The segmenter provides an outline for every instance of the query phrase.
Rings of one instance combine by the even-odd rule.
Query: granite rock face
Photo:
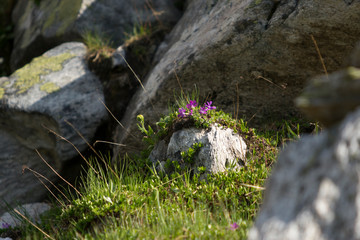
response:
[[[173,99],[174,91],[180,93],[180,88],[175,72],[176,72],[183,90],[191,91],[196,83],[204,97],[209,96],[219,108],[227,112],[233,112],[236,104],[240,106],[238,116],[252,118],[253,123],[275,118],[281,119],[299,115],[298,110],[293,103],[294,97],[299,95],[307,79],[322,73],[323,69],[311,36],[314,38],[324,59],[328,72],[334,71],[340,68],[344,60],[354,47],[360,33],[360,26],[352,24],[360,21],[360,2],[309,0],[305,1],[239,0],[221,1],[194,0],[188,2],[187,9],[180,20],[158,50],[154,62],[155,66],[144,80],[145,91],[141,88],[134,96],[125,115],[121,121],[127,130],[119,127],[114,138],[116,142],[124,143],[133,147],[139,146],[138,138],[132,138],[129,133],[136,133],[136,115],[141,114],[151,122],[156,122],[161,114],[167,113],[168,99]]]
[[[243,139],[239,135],[234,133],[231,129],[224,129],[221,127],[213,125],[209,129],[187,128],[174,132],[171,137],[168,143],[163,140],[159,142],[152,152],[149,157],[152,162],[158,171],[165,171],[165,173],[170,173],[171,167],[167,168],[167,161],[177,161],[182,169],[188,168],[193,169],[195,173],[198,172],[198,167],[205,167],[204,176],[209,173],[214,173],[223,172],[230,168],[237,169],[246,164],[246,151],[247,147]],[[188,152],[190,148],[194,148],[194,143],[200,143],[203,145],[195,153],[194,157],[190,161],[185,159],[181,156],[181,152]]]
[[[72,124],[84,137],[87,141],[91,141],[98,127],[107,117],[106,109],[101,102],[104,98],[100,81],[87,67],[84,57],[86,50],[85,46],[81,43],[72,42],[61,45],[47,52],[43,56],[36,58],[29,64],[18,70],[9,77],[0,79],[0,161],[2,165],[0,172],[0,197],[10,204],[32,202],[42,199],[47,191],[30,171],[21,172],[27,167],[38,172],[53,181],[56,179],[55,174],[48,168],[35,151],[36,149],[53,168],[60,170],[64,163],[78,155],[74,147],[65,141],[59,141],[56,136],[48,131],[54,131],[74,144],[80,152],[87,148],[87,144],[68,123]]]
[[[107,38],[116,46],[121,45],[125,38],[125,32],[132,33],[135,26],[139,27],[140,24],[148,24],[154,27],[155,25],[170,26],[174,24],[180,16],[180,12],[175,7],[172,1],[160,0],[154,0],[150,1],[142,0],[78,0],[63,0],[41,1],[37,4],[33,1],[23,0],[19,0],[14,11],[12,16],[15,27],[14,40],[14,48],[11,59],[11,66],[13,70],[23,65],[44,52],[64,42],[77,41],[81,39],[81,35],[88,31],[102,35]]]

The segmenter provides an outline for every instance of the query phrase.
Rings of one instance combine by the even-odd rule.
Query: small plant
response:
[[[144,121],[144,119],[143,115],[138,115],[137,117],[137,121],[139,122],[137,125],[139,129],[142,133],[146,135],[143,139],[149,146],[153,147],[156,142],[157,142],[157,138],[155,133],[151,127],[152,126],[148,125],[148,129],[146,129]]]
[[[194,157],[195,155],[203,145],[201,142],[197,142],[199,143],[194,143],[187,151],[181,152],[181,156],[183,161],[186,163],[193,164],[194,162]]]
[[[201,166],[197,168],[199,174],[202,174],[206,172],[206,167],[205,166]]]

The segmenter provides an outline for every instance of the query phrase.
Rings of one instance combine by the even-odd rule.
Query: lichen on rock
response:
[[[17,93],[20,94],[26,92],[30,88],[37,84],[44,83],[40,76],[43,75],[48,74],[52,72],[59,71],[63,68],[63,62],[75,56],[68,52],[52,57],[42,56],[34,59],[31,63],[16,71],[13,75],[17,78],[13,86],[17,89]],[[44,87],[45,83],[39,90],[45,91],[49,93],[57,90],[58,88],[51,87],[47,85]]]

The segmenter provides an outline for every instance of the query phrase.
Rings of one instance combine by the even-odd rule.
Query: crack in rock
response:
[[[349,5],[351,5],[352,4],[354,0],[344,0],[345,3]]]
[[[297,8],[300,0],[286,1],[280,0],[282,1],[274,0],[273,1],[274,5],[273,5],[271,10],[267,19],[267,23],[265,27],[265,29],[268,29],[273,21],[276,21],[273,19],[277,19],[281,18],[284,22]],[[281,17],[277,13],[276,15],[277,11],[278,11],[282,12]]]

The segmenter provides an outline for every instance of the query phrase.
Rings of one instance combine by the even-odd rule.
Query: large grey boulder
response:
[[[208,129],[201,129],[193,127],[179,130],[173,133],[168,142],[163,140],[158,143],[150,154],[149,158],[158,171],[163,171],[170,174],[173,169],[172,162],[176,161],[183,170],[187,168],[194,170],[195,173],[199,172],[199,167],[205,167],[205,171],[201,177],[206,176],[206,174],[213,173],[223,172],[229,169],[238,169],[246,164],[246,151],[247,147],[243,139],[229,128],[225,129],[222,127],[213,125]],[[184,159],[180,152],[187,153],[190,148],[196,151],[192,159]],[[195,149],[194,144],[202,143],[202,147]]]
[[[104,98],[100,81],[88,68],[85,61],[86,47],[81,43],[72,42],[61,45],[47,52],[43,56],[36,58],[29,64],[18,70],[9,77],[0,79],[0,161],[3,165],[0,169],[0,198],[11,204],[32,202],[41,200],[47,192],[44,186],[28,170],[24,175],[21,170],[27,167],[42,174],[52,181],[56,180],[55,175],[40,158],[35,151],[36,148],[54,169],[60,170],[66,161],[75,157],[78,153],[73,146],[64,141],[58,141],[55,135],[49,132],[49,129],[54,131],[74,144],[80,152],[87,148],[87,144],[67,122],[73,125],[83,136],[87,141],[91,141],[97,129],[107,117],[107,111],[101,102]]]
[[[279,157],[271,176],[266,185],[264,202],[258,215],[254,226],[249,233],[249,240],[304,240],[317,240],[321,239],[332,240],[344,239],[351,240],[360,239],[360,113],[360,107],[354,112],[349,115],[341,124],[325,130],[318,135],[304,137],[297,142],[286,147]]]
[[[294,96],[298,96],[308,77],[320,74],[323,70],[311,34],[314,38],[324,59],[328,72],[336,71],[353,48],[360,34],[360,25],[353,24],[360,21],[360,1],[314,0],[299,1],[247,0],[212,1],[202,0],[193,0],[188,3],[186,11],[166,40],[159,48],[155,61],[156,65],[144,80],[145,91],[140,89],[131,102],[125,115],[121,121],[125,128],[119,127],[115,137],[116,141],[134,147],[139,146],[138,139],[130,136],[136,132],[136,115],[141,114],[151,122],[156,122],[160,114],[167,113],[168,100],[173,98],[175,89],[180,89],[175,73],[179,76],[180,83],[185,90],[192,90],[195,83],[205,97],[209,95],[221,110],[234,113],[234,106],[239,105],[239,116],[253,117],[251,124],[275,118],[281,119],[299,114],[293,103]],[[119,150],[125,151],[126,147]]]
[[[34,1],[22,0],[18,0],[18,2],[12,16],[15,27],[14,36],[14,48],[11,59],[12,70],[28,62],[34,57],[38,56],[47,50],[64,42],[69,41],[79,40],[82,34],[87,31],[91,31],[103,35],[117,47],[124,41],[125,32],[132,34],[134,26],[146,25],[154,27],[157,26],[171,26],[180,18],[180,13],[172,1],[162,0],[154,0],[150,1],[144,0],[65,0],[39,1],[38,5]]]

